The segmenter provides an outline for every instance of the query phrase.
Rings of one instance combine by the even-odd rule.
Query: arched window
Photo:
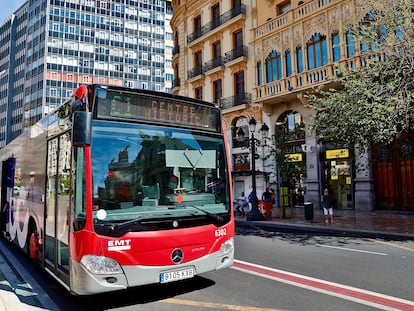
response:
[[[297,46],[296,49],[296,60],[297,72],[299,73],[303,72],[303,55],[302,48],[301,46]]]
[[[336,29],[332,34],[331,45],[332,43],[332,50],[333,60],[334,62],[338,62],[340,59],[340,40],[339,33]]]
[[[285,61],[285,71],[286,77],[287,77],[291,76],[292,72],[291,56],[290,49],[287,49],[285,52],[285,57],[284,55]]]
[[[267,57],[266,62],[266,81],[267,83],[272,82],[278,80],[282,78],[282,68],[281,57],[280,53],[274,52],[276,51],[272,51],[270,55]]]
[[[354,57],[355,53],[355,47],[354,36],[353,31],[349,30],[348,32],[347,30],[346,36],[347,54],[347,58],[351,58]]]
[[[376,36],[375,40],[370,40],[366,42],[362,39],[361,46],[361,51],[362,53],[371,51],[375,51],[378,47],[378,44],[382,44],[385,43],[385,39],[387,36],[387,31],[385,27],[381,27],[378,29],[376,29]],[[361,37],[363,38],[366,33],[368,33],[372,31],[372,27],[374,27],[374,23],[375,15],[377,13],[371,12],[367,14],[366,14],[364,18],[360,21],[359,26],[360,33]]]
[[[328,63],[327,52],[326,40],[326,36],[320,34],[316,34],[308,41],[307,46],[307,51],[308,69],[311,70],[325,65]]]

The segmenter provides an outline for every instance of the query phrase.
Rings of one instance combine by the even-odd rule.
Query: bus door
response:
[[[45,244],[45,267],[66,284],[69,285],[69,223],[70,197],[69,187],[70,183],[71,145],[70,135],[67,133],[48,141],[47,170],[46,195],[45,236],[44,242]]]
[[[14,183],[15,162],[15,158],[10,158],[2,162],[1,177],[1,189],[0,198],[1,196],[0,205],[0,231],[4,232],[8,231],[7,224],[9,220],[7,215],[9,207],[10,193],[7,189],[13,189]]]

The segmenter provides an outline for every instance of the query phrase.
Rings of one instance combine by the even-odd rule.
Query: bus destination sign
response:
[[[122,118],[180,125],[188,127],[214,131],[218,131],[220,118],[218,109],[189,101],[182,101],[167,97],[146,95],[146,94],[124,92],[122,93],[116,91],[100,89],[97,94],[97,101],[95,104],[98,110],[98,117],[107,118]]]

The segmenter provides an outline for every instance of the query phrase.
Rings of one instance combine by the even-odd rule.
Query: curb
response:
[[[414,235],[412,234],[397,233],[391,232],[384,232],[369,230],[352,229],[314,226],[310,225],[286,224],[280,224],[267,221],[257,221],[235,220],[236,226],[243,226],[245,227],[253,225],[270,232],[278,232],[302,234],[319,234],[333,236],[341,236],[365,238],[373,238],[389,240],[414,240]]]

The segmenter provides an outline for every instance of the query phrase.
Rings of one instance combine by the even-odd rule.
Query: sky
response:
[[[0,0],[0,24],[2,24],[5,20],[8,17],[20,7],[26,0]]]

